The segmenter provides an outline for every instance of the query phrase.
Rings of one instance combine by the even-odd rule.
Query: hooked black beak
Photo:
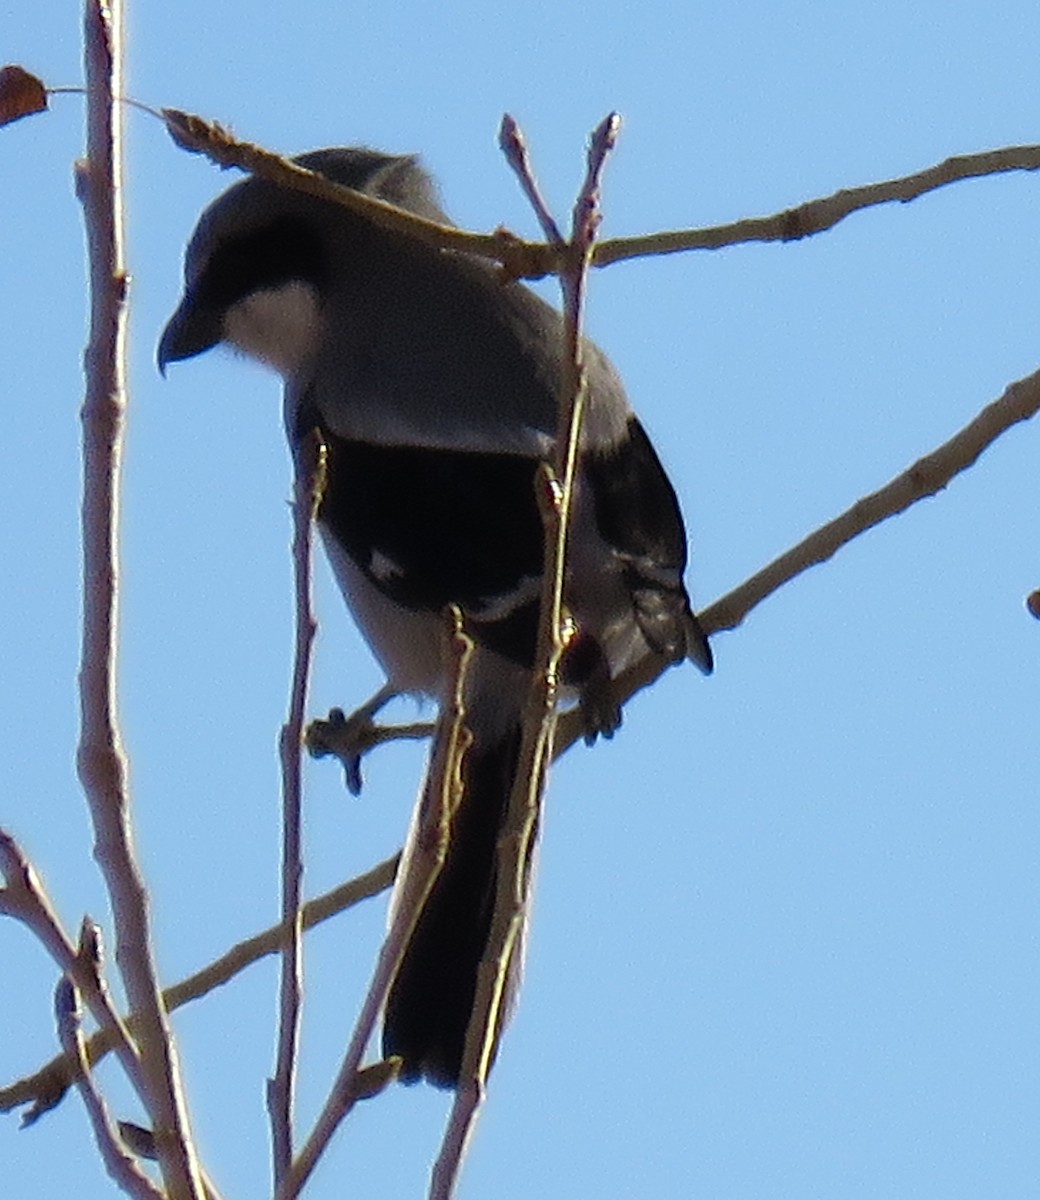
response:
[[[165,327],[157,351],[157,364],[161,373],[165,376],[167,364],[195,356],[215,346],[223,337],[222,316],[209,306],[199,303],[189,290]]]

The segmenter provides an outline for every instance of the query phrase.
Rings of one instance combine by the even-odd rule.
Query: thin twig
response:
[[[527,242],[502,229],[490,234],[471,233],[407,212],[387,202],[340,185],[258,145],[237,139],[219,125],[195,115],[172,109],[163,109],[169,134],[181,148],[205,155],[222,167],[235,167],[250,172],[279,186],[293,189],[342,206],[383,229],[439,248],[474,254],[503,262],[515,277],[540,276],[553,271],[553,255],[546,256],[546,247]]]
[[[564,246],[564,239],[555,220],[547,206],[531,166],[527,144],[519,125],[511,115],[507,113],[502,118],[499,134],[499,145],[508,163],[518,177],[521,187],[537,218],[547,241],[558,247]]]
[[[905,203],[951,183],[1014,171],[1040,170],[1040,145],[1031,144],[993,149],[969,155],[956,156],[910,175],[842,190],[765,217],[749,218],[723,225],[604,240],[592,248],[591,265],[600,268],[630,258],[719,248],[751,242],[791,241],[825,231],[856,211],[896,201]],[[490,235],[469,233],[415,216],[377,200],[340,187],[252,144],[238,141],[218,125],[191,114],[169,109],[163,112],[170,134],[178,144],[189,151],[203,153],[222,166],[234,166],[346,206],[378,224],[438,248],[454,250],[495,259],[515,278],[538,278],[564,270],[564,242],[553,237],[554,222],[547,226],[542,218],[549,215],[536,185],[523,184],[549,242],[528,242],[501,228]],[[513,129],[505,129],[504,151],[523,182],[522,148],[513,145]]]
[[[170,1031],[161,1002],[151,945],[146,890],[132,851],[126,760],[118,730],[116,691],[118,481],[125,410],[125,342],[127,275],[123,251],[121,204],[122,109],[112,98],[121,91],[123,0],[85,0],[85,65],[87,88],[87,161],[76,178],[84,208],[90,254],[91,330],[87,354],[87,385],[83,411],[84,493],[83,497],[84,611],[80,685],[82,729],[77,763],[94,825],[96,859],[106,881],[115,923],[116,959],[132,1009],[138,1014],[139,1047],[147,1086],[147,1107],[156,1131],[160,1165],[170,1200],[200,1200],[203,1194]]]
[[[997,437],[1015,424],[1033,417],[1040,408],[1040,371],[1009,385],[1002,396],[982,410],[972,421],[947,442],[919,460],[883,487],[863,498],[725,596],[708,607],[700,617],[706,632],[735,629],[752,609],[768,595],[805,570],[826,561],[853,538],[946,487],[953,477],[971,467]]]
[[[139,1157],[146,1158],[152,1161],[156,1161],[155,1140],[153,1131],[128,1121],[120,1121],[118,1125],[120,1141]],[[200,1169],[202,1174],[206,1200],[221,1200],[220,1194],[204,1170]]]
[[[697,614],[706,634],[737,628],[756,606],[804,571],[825,561],[859,535],[906,510],[914,504],[945,489],[955,476],[970,468],[990,445],[1016,424],[1033,418],[1040,409],[1040,371],[1010,384],[999,398],[992,402],[955,435],[879,489],[862,498],[835,519],[823,525],[736,588]],[[650,685],[670,665],[661,659],[648,657],[614,680],[613,694],[622,705],[638,691]],[[584,734],[579,713],[569,712],[560,717],[556,755],[561,754]]]
[[[276,1190],[291,1165],[293,1150],[293,1105],[302,998],[302,748],[312,652],[317,626],[313,613],[311,590],[312,534],[314,520],[324,486],[326,460],[325,445],[316,430],[306,438],[294,457],[295,467],[293,517],[293,562],[295,605],[295,648],[288,718],[280,734],[283,814],[282,869],[282,928],[288,931],[283,945],[279,1008],[279,1029],[275,1076],[269,1082],[267,1100],[271,1126],[273,1179]]]
[[[114,99],[117,104],[128,106],[159,120],[165,122],[165,115],[162,111],[132,97],[122,96],[115,96]],[[47,96],[62,95],[86,95],[86,88],[76,85],[47,86],[46,91]]]
[[[431,1173],[430,1200],[451,1200],[483,1101],[488,1076],[504,1021],[510,970],[517,954],[529,900],[532,861],[548,764],[552,758],[560,659],[565,645],[562,628],[563,596],[569,522],[585,398],[581,329],[588,268],[598,226],[600,181],[605,162],[616,142],[621,120],[612,112],[594,132],[589,146],[587,175],[574,208],[571,239],[566,248],[566,269],[560,274],[564,300],[562,365],[558,424],[553,467],[540,472],[540,496],[545,535],[545,553],[539,628],[529,699],[525,710],[517,771],[505,821],[497,846],[496,893],[488,943],[479,970],[473,1009],[467,1029],[460,1080],[438,1158]],[[539,193],[526,154],[513,159],[514,169],[530,177],[525,190],[531,196]],[[512,144],[523,146],[522,134],[514,125]]]
[[[1040,144],[1009,147],[949,158],[938,164],[910,175],[839,191],[766,217],[751,218],[720,226],[658,233],[637,237],[606,240],[598,245],[593,254],[593,264],[599,268],[624,259],[694,250],[715,249],[750,242],[791,241],[826,231],[854,212],[895,201],[906,203],[954,182],[1014,171],[1034,171],[1040,168]]]
[[[418,826],[393,907],[389,929],[378,958],[372,980],[334,1084],[311,1133],[276,1194],[276,1200],[295,1200],[341,1122],[369,1089],[358,1068],[390,986],[423,907],[446,857],[449,816],[457,804],[461,788],[461,761],[471,738],[464,722],[463,688],[474,644],[463,630],[461,612],[452,610],[453,629],[447,645],[449,689],[439,713],[431,760],[417,818]]]
[[[60,1041],[67,1055],[77,1060],[81,1068],[76,1082],[102,1158],[111,1178],[125,1193],[137,1200],[164,1200],[163,1195],[140,1169],[133,1158],[122,1145],[116,1126],[86,1064],[82,1031],[82,1017],[77,988],[68,976],[62,976],[55,993],[55,1013]]]
[[[148,1091],[139,1055],[126,1026],[115,1009],[98,973],[84,961],[62,926],[48,897],[23,851],[9,834],[0,829],[0,873],[4,878],[4,886],[0,891],[0,912],[18,919],[29,928],[51,955],[63,974],[72,979],[83,994],[109,1045],[117,1048],[122,1065],[143,1103],[148,1103]],[[37,1105],[25,1120],[30,1124],[56,1102],[53,1087],[31,1094]]]
[[[241,942],[203,969],[164,991],[163,1002],[167,1011],[172,1011],[205,995],[228,982],[247,967],[265,957],[280,951],[285,939],[285,929],[280,923]],[[305,931],[358,903],[385,891],[393,882],[400,857],[396,854],[364,874],[341,885],[305,904],[302,911],[302,923]],[[35,1073],[0,1090],[0,1113],[31,1102],[48,1109],[58,1102],[77,1074],[74,1065],[65,1055],[59,1055]],[[85,1048],[88,1062],[93,1065],[112,1049],[117,1038],[105,1027],[87,1040]],[[92,1012],[101,1025],[107,1019],[92,1006]],[[126,1027],[132,1031],[136,1021],[132,1015],[125,1020]],[[70,969],[66,957],[58,963],[65,972]],[[0,890],[0,911],[4,910],[4,892]],[[126,1045],[134,1052],[128,1036],[124,1035]],[[118,1014],[113,1012],[110,1020],[119,1021]],[[71,943],[67,943],[69,956],[73,953]],[[77,983],[83,990],[84,982],[77,977]]]

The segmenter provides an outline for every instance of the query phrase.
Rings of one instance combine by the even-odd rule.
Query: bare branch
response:
[[[570,242],[563,248],[567,268],[560,274],[564,301],[564,342],[554,466],[539,473],[539,496],[545,531],[545,555],[537,647],[528,703],[524,716],[517,770],[504,825],[498,840],[495,901],[487,946],[480,966],[473,1009],[467,1029],[460,1080],[439,1155],[431,1174],[430,1200],[450,1200],[483,1102],[487,1079],[506,1015],[509,973],[515,960],[529,900],[531,866],[548,766],[553,754],[560,661],[567,642],[563,622],[563,595],[569,525],[585,399],[581,330],[588,268],[598,226],[600,181],[605,162],[616,142],[621,120],[612,112],[593,133],[590,145],[586,178],[575,205]],[[530,198],[539,196],[520,129],[512,122],[506,148]]]
[[[284,941],[284,927],[279,924],[239,943],[210,965],[164,991],[163,1002],[167,1011],[172,1011],[207,994],[262,958],[280,951]],[[303,928],[307,930],[354,905],[387,889],[395,877],[399,856],[395,855],[363,874],[304,904],[302,915]],[[42,1104],[45,1109],[59,1102],[67,1087],[74,1081],[76,1073],[73,1063],[64,1055],[59,1055],[34,1074],[0,1090],[0,1112],[29,1103]],[[93,1065],[112,1049],[116,1039],[107,1029],[103,1028],[87,1040],[86,1051],[88,1062]],[[134,1029],[135,1020],[132,1014],[126,1021],[127,1028]],[[4,908],[5,892],[0,891],[0,911]],[[111,1019],[119,1020],[114,1011]]]
[[[68,976],[62,976],[55,993],[55,1010],[60,1041],[67,1055],[79,1064],[77,1085],[91,1124],[97,1146],[110,1176],[119,1187],[135,1200],[164,1200],[163,1195],[141,1171],[132,1157],[122,1145],[117,1129],[99,1092],[95,1086],[85,1055],[82,1033],[82,1016],[76,986]],[[80,955],[81,961],[87,961],[86,956]]]
[[[15,841],[4,831],[0,829],[0,870],[6,884],[0,891],[0,912],[15,917],[29,928],[49,952],[63,974],[73,980],[85,996],[92,1012],[109,1044],[117,1048],[121,1062],[143,1103],[147,1103],[148,1091],[140,1059],[127,1029],[115,1009],[99,974],[90,963],[84,960],[61,925],[51,903],[30,863]],[[65,1089],[56,1090],[52,1084],[19,1101],[34,1100],[35,1106],[25,1119],[30,1124],[57,1102]]]
[[[490,235],[470,233],[423,219],[386,203],[343,188],[253,144],[239,141],[218,125],[178,110],[163,110],[169,133],[183,149],[205,154],[219,164],[251,171],[275,182],[341,204],[381,226],[434,246],[496,259],[514,278],[537,278],[566,270],[565,245],[525,162],[527,149],[517,140],[518,128],[510,116],[504,119],[499,138],[511,166],[517,173],[548,240],[548,244],[527,241],[501,228]],[[718,248],[751,242],[790,241],[828,230],[856,211],[895,201],[906,203],[950,183],[1002,173],[1040,170],[1040,145],[1020,145],[954,157],[910,175],[839,191],[766,217],[750,218],[719,226],[672,231],[601,241],[591,252],[591,266],[602,267],[630,258]]]
[[[282,890],[282,928],[288,932],[283,945],[279,1011],[279,1029],[276,1072],[269,1084],[267,1100],[271,1124],[273,1177],[276,1189],[291,1165],[294,1086],[302,999],[302,754],[307,696],[313,645],[317,628],[311,596],[312,529],[325,481],[326,451],[317,429],[305,438],[295,459],[293,552],[295,607],[295,648],[288,719],[280,734],[283,810]]]
[[[705,629],[712,632],[736,628],[759,602],[798,574],[832,557],[841,547],[860,534],[945,488],[953,477],[970,467],[993,441],[1014,424],[1031,418],[1040,408],[1040,371],[1010,385],[999,399],[990,404],[950,440],[921,459],[883,487],[860,500],[835,519],[827,523],[732,592],[710,606],[701,616]]]
[[[855,537],[945,488],[955,476],[971,467],[984,451],[1013,425],[1031,419],[1040,409],[1040,371],[1013,383],[953,437],[878,490],[859,500],[838,517],[822,526],[728,594],[708,606],[697,616],[706,634],[737,628],[758,604],[805,570],[826,561]],[[655,681],[668,664],[650,656],[614,680],[613,693],[619,703],[626,703],[635,693]],[[579,713],[569,711],[560,718],[556,752],[559,756],[583,735]]]
[[[87,0],[85,8],[85,67],[87,83],[87,161],[78,169],[77,185],[84,208],[90,254],[91,330],[87,354],[87,387],[83,410],[84,494],[83,498],[84,608],[80,685],[82,730],[77,762],[95,830],[95,856],[106,882],[115,920],[117,960],[132,1008],[138,1013],[141,1056],[147,1090],[146,1105],[158,1132],[159,1161],[171,1200],[201,1200],[202,1190],[169,1029],[158,988],[148,925],[146,891],[132,852],[126,760],[117,725],[116,687],[118,482],[125,410],[125,341],[127,274],[124,260],[121,209],[122,108],[112,100],[122,89],[122,0]]]
[[[1040,169],[1040,145],[1010,147],[950,158],[941,163],[911,175],[839,191],[828,197],[812,200],[768,217],[751,218],[725,225],[604,241],[597,246],[593,255],[593,264],[599,268],[624,259],[692,250],[714,249],[750,242],[792,241],[828,230],[856,211],[895,201],[906,203],[946,185],[963,180],[1020,170],[1029,171]]]
[[[558,247],[563,247],[564,240],[557,224],[547,206],[532,169],[525,138],[516,120],[508,113],[502,117],[499,135],[499,144],[508,163],[518,177],[523,191],[534,211],[547,241]]]
[[[450,813],[456,806],[461,784],[460,763],[471,738],[464,722],[463,684],[474,645],[463,629],[460,611],[450,610],[453,628],[447,642],[449,691],[439,714],[431,759],[417,817],[418,825],[410,855],[402,865],[403,875],[388,929],[370,985],[334,1084],[311,1133],[276,1194],[276,1200],[295,1200],[340,1124],[358,1101],[372,1091],[368,1076],[359,1072],[362,1057],[424,903],[445,860]],[[397,1071],[391,1062],[385,1070]]]
[[[188,151],[204,154],[217,164],[249,171],[280,186],[294,189],[343,206],[381,228],[437,247],[499,260],[515,277],[540,276],[552,272],[555,252],[537,243],[525,242],[502,228],[489,235],[466,232],[405,211],[387,202],[337,184],[257,145],[237,139],[217,124],[178,110],[164,109],[163,113],[169,133],[177,144]]]

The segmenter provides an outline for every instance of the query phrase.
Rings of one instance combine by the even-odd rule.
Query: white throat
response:
[[[320,331],[320,307],[317,291],[308,283],[293,281],[278,287],[257,291],[230,306],[224,315],[223,332],[225,340],[247,355],[271,366],[286,378],[294,375],[316,350]]]

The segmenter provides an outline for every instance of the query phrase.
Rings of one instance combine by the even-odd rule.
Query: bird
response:
[[[328,559],[353,617],[386,675],[386,684],[363,710],[369,716],[394,694],[445,700],[444,612],[454,606],[474,647],[464,683],[464,717],[472,739],[462,761],[462,787],[450,819],[445,861],[418,914],[384,1007],[383,1053],[400,1059],[399,1078],[451,1089],[460,1085],[465,1038],[490,929],[496,881],[496,846],[518,762],[521,715],[535,661],[545,535],[536,495],[539,467],[553,457],[564,349],[562,316],[551,304],[488,261],[389,232],[347,208],[252,175],[226,190],[203,212],[187,245],[182,296],[158,343],[159,369],[223,344],[271,367],[284,378],[284,425],[295,455],[316,430],[327,456],[317,522]],[[676,493],[608,358],[591,340],[583,340],[586,406],[578,452],[564,597],[573,635],[563,663],[564,696],[581,710],[587,740],[612,735],[622,719],[609,685],[622,671],[652,654],[670,665],[690,660],[708,675],[713,655],[684,587],[688,541]],[[301,154],[294,162],[347,188],[448,226],[433,179],[416,155],[392,155],[365,147],[334,147]]]

